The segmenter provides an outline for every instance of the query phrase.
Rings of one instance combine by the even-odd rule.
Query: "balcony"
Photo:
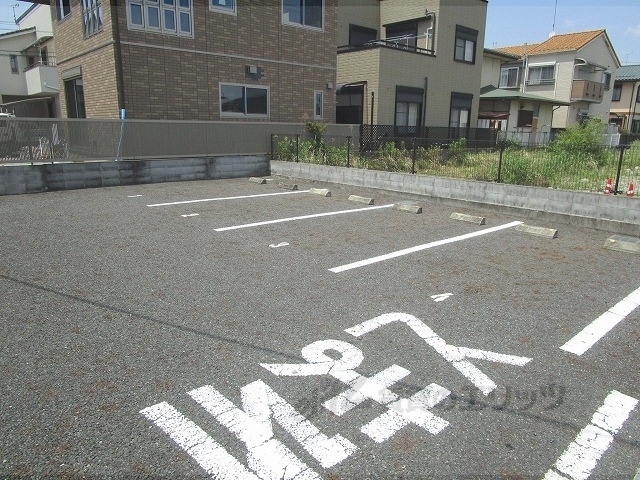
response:
[[[571,101],[584,101],[594,103],[602,103],[603,95],[605,88],[605,84],[603,83],[587,80],[578,79],[573,81],[571,93]]]
[[[30,96],[50,96],[53,94],[58,93],[58,82],[57,67],[49,64],[37,63],[27,68],[24,72],[27,86],[27,94]]]
[[[427,49],[418,47],[411,44],[409,42],[396,39],[394,41],[381,39],[382,40],[373,40],[361,45],[350,45],[338,46],[337,50],[339,54],[341,53],[366,50],[384,48],[429,55],[434,57],[436,52],[432,49]]]

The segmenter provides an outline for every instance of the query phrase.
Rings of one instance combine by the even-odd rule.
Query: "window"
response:
[[[349,27],[349,46],[358,46],[363,45],[371,41],[376,40],[377,36],[377,30],[359,26],[358,25],[350,24]]]
[[[103,26],[102,7],[101,0],[81,0],[83,25],[83,29],[84,37],[88,37],[102,30]]]
[[[404,22],[387,25],[385,26],[386,36],[386,41],[396,45],[400,48],[415,50],[417,45],[418,24],[415,20],[410,22]]]
[[[424,90],[419,88],[396,86],[396,97],[395,120],[395,125],[401,127],[414,127],[421,125],[421,115]]]
[[[518,127],[531,127],[532,125],[534,113],[533,111],[525,110],[518,110],[517,128]]]
[[[549,65],[531,65],[528,70],[527,85],[532,85],[553,84],[555,80],[555,64]]]
[[[476,45],[477,41],[478,31],[458,25],[456,27],[456,35],[454,60],[469,63],[475,63]]]
[[[221,116],[256,116],[267,117],[269,113],[269,92],[268,87],[231,84],[220,84],[220,100]]]
[[[506,68],[501,68],[500,75],[499,88],[507,88],[518,87],[519,83],[519,67],[508,67]]]
[[[70,0],[56,0],[56,2],[57,20],[61,20],[66,17],[71,13],[70,2]]]
[[[614,84],[613,90],[612,93],[612,101],[620,101],[621,97],[622,89],[622,84]]]
[[[450,127],[459,128],[468,128],[470,120],[473,95],[453,92],[451,96],[450,123]]]
[[[282,0],[282,23],[321,29],[323,28],[323,13],[324,4],[323,0]]]
[[[127,12],[128,28],[133,29],[187,37],[193,37],[192,18],[193,20],[192,0],[127,0]]]
[[[605,86],[605,90],[609,90],[610,88],[611,81],[612,77],[612,74],[609,72],[604,72],[602,76],[602,82]]]
[[[314,93],[314,119],[319,120],[323,118],[323,92],[317,89]]]
[[[236,0],[210,0],[209,3],[210,10],[219,12],[231,14],[236,15]]]
[[[15,74],[19,73],[18,60],[17,55],[13,54],[11,54],[10,56],[9,54],[11,73]]]
[[[67,110],[67,116],[70,118],[86,118],[82,77],[69,79],[64,81],[64,85]]]

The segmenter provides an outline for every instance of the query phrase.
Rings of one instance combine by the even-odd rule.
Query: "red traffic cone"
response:
[[[628,188],[627,191],[627,197],[633,197],[635,193],[635,188],[633,183],[630,183]]]
[[[612,191],[613,186],[612,183],[612,178],[608,177],[606,183],[604,193],[606,195],[610,195]]]

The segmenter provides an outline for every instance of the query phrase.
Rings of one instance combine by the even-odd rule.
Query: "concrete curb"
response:
[[[350,195],[348,199],[350,201],[354,202],[363,203],[367,205],[374,205],[374,199],[372,198],[355,195]]]
[[[606,196],[595,193],[493,183],[398,173],[365,170],[341,167],[278,161],[271,161],[272,175],[391,191],[427,197],[433,201],[469,207],[475,204],[484,210],[494,209],[498,211],[540,220],[557,222],[587,228],[592,228],[625,235],[640,236],[640,199],[623,196]]]
[[[515,230],[532,235],[544,237],[553,239],[557,237],[557,230],[555,229],[534,226],[522,224],[515,227]]]
[[[330,197],[331,195],[331,191],[327,189],[311,188],[309,191],[309,193],[326,197]]]
[[[450,219],[463,221],[480,225],[485,225],[485,217],[469,215],[460,213],[452,213]]]
[[[609,237],[605,243],[604,248],[617,251],[621,251],[631,253],[640,254],[640,239],[632,237],[627,237],[616,235],[615,236]]]
[[[408,202],[401,202],[394,204],[393,209],[400,211],[416,214],[421,214],[422,212],[422,207],[418,205]]]

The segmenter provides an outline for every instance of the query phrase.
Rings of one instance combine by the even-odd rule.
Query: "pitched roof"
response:
[[[607,34],[604,29],[595,30],[572,33],[564,34],[557,34],[550,37],[546,40],[540,43],[519,45],[504,47],[499,47],[495,49],[506,53],[518,55],[521,57],[527,54],[536,54],[551,53],[569,51],[577,51],[597,37],[602,34]]]
[[[517,91],[497,88],[492,85],[487,85],[489,86],[482,87],[480,93],[480,99],[485,100],[519,100],[535,102],[563,106],[567,106],[571,103],[559,100]]]
[[[635,81],[640,80],[640,65],[626,65],[620,67],[615,74],[615,81]]]

